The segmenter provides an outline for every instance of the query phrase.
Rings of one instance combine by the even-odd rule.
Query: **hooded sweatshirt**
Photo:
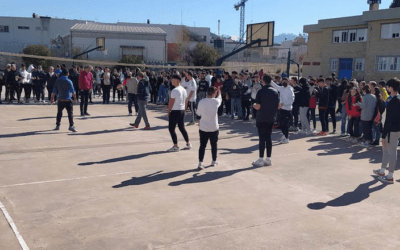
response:
[[[294,93],[293,88],[289,85],[286,87],[280,86],[273,82],[271,82],[271,86],[280,92],[280,103],[283,103],[283,105],[282,109],[284,110],[291,111],[294,100]]]

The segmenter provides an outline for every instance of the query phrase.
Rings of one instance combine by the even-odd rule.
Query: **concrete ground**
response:
[[[258,159],[258,142],[256,128],[249,123],[220,118],[219,165],[200,172],[196,171],[199,141],[198,126],[187,127],[194,148],[176,153],[165,153],[172,146],[164,106],[151,106],[149,114],[152,131],[134,130],[128,126],[136,117],[128,117],[126,104],[100,105],[89,105],[90,117],[80,119],[77,105],[75,111],[75,124],[79,132],[75,134],[68,132],[67,118],[64,114],[60,131],[52,131],[55,125],[56,106],[44,105],[0,105],[0,202],[4,205],[30,249],[139,249],[335,249],[400,249],[399,181],[392,185],[384,185],[372,175],[372,170],[380,167],[381,148],[365,149],[334,136],[322,137],[292,134],[290,144],[275,145],[280,133],[274,131],[273,163],[271,167],[252,168],[251,161]],[[4,216],[0,215],[0,249],[20,249],[18,241]],[[211,162],[211,152],[207,149],[205,163]],[[178,131],[181,148],[183,140]]]

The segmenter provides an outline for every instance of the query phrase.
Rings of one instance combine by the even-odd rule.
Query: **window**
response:
[[[0,33],[4,32],[2,33],[8,33],[9,31],[9,26],[6,26],[0,25]]]
[[[329,67],[330,71],[337,71],[338,61],[338,59],[337,58],[334,58],[330,59]]]
[[[389,24],[382,24],[381,29],[381,38],[384,39],[393,39],[400,38],[400,23],[393,23]]]
[[[365,42],[367,39],[367,28],[362,28],[362,29],[342,30],[337,31],[333,31],[333,43],[339,43],[358,42]]]
[[[356,58],[355,61],[355,71],[364,71],[365,67],[365,59],[363,58]]]
[[[18,29],[29,30],[29,27],[27,26],[18,26]]]
[[[393,71],[400,72],[400,56],[395,56],[397,57],[377,57],[377,61],[376,59],[377,65],[376,64],[377,71]]]

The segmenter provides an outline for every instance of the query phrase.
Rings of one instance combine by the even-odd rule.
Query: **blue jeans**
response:
[[[165,98],[166,100],[165,91],[165,86],[163,85],[161,85],[159,89],[158,102],[158,103],[163,104],[165,104]]]
[[[231,117],[233,118],[235,115],[235,106],[236,106],[238,114],[238,117],[241,118],[242,118],[242,112],[241,103],[241,99],[239,98],[231,98]]]
[[[373,135],[373,141],[377,141],[379,142],[381,134],[381,124],[382,116],[379,123],[377,126],[375,122],[373,122],[373,131],[372,129]]]
[[[347,121],[348,118],[346,110],[346,105],[342,105],[341,116],[341,133],[344,134],[346,133],[347,135],[349,132],[349,125]],[[347,122],[347,126],[346,125]],[[347,127],[347,129],[345,128]]]

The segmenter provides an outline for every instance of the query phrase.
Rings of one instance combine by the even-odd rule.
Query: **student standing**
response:
[[[326,112],[326,116],[325,116],[327,127],[327,131],[329,131],[329,118],[328,118],[330,115],[332,122],[333,126],[333,130],[331,133],[331,134],[335,134],[336,132],[336,115],[335,108],[336,110],[337,92],[338,92],[337,87],[333,82],[331,77],[327,77],[326,80],[327,87],[329,92],[329,96],[328,105]]]
[[[43,103],[45,103],[44,92],[44,88],[45,78],[46,76],[43,70],[41,65],[39,65],[37,70],[33,72],[32,73],[32,83],[34,84],[36,96],[36,101],[39,102],[41,96],[42,102]]]
[[[200,80],[198,84],[198,91],[197,104],[203,99],[207,97],[208,89],[210,86],[209,82],[206,80],[205,76],[205,72],[201,72],[200,76]]]
[[[70,71],[69,79],[73,82],[73,85],[76,92],[77,100],[79,97],[79,70],[77,66],[75,65],[72,66],[72,71]]]
[[[211,166],[214,166],[218,164],[217,159],[217,145],[219,132],[218,115],[218,109],[222,102],[221,94],[221,90],[211,86],[207,91],[207,98],[201,100],[198,105],[197,114],[200,118],[199,132],[200,138],[199,158],[199,162],[198,169],[200,170],[204,169],[203,161],[208,140],[210,140],[212,156],[212,161]]]
[[[131,76],[133,75],[129,72],[127,75],[127,77],[124,81],[123,85],[126,86],[127,91],[128,105],[128,112],[129,112],[128,116],[132,116],[132,104],[134,104],[136,115],[138,115],[138,111],[139,107],[138,106],[137,95],[138,80],[134,77]]]
[[[169,126],[169,130],[174,146],[166,151],[171,152],[178,152],[180,149],[178,145],[177,134],[176,136],[175,130],[177,125],[185,140],[186,144],[186,149],[191,149],[191,143],[190,145],[188,134],[185,128],[184,122],[185,112],[187,108],[188,103],[188,99],[187,92],[181,85],[181,76],[174,74],[171,79],[171,83],[175,88],[171,92],[171,96],[169,102],[168,110]]]
[[[262,89],[262,86],[260,81],[260,77],[257,73],[254,78],[254,80],[253,84],[251,88],[251,98],[252,116],[252,123],[255,124],[256,124],[256,119],[257,111],[254,107],[254,105],[258,91]]]
[[[19,72],[17,71],[16,66],[15,64],[12,64],[10,70],[7,75],[7,84],[11,85],[10,86],[10,94],[9,103],[12,103],[13,100],[15,100],[14,97],[14,93],[18,94],[17,95],[17,101],[20,105],[21,103],[20,98],[21,94],[20,89],[20,82],[21,76]]]
[[[144,80],[144,73],[140,72],[137,76],[138,84],[137,90],[138,108],[138,115],[134,123],[129,124],[135,128],[138,128],[142,118],[144,120],[146,127],[143,129],[147,130],[151,129],[150,125],[148,121],[147,112],[146,108],[149,100],[150,96],[151,89],[150,84],[145,78]]]
[[[345,103],[346,112],[348,116],[349,121],[348,122],[349,132],[350,136],[348,140],[354,143],[357,143],[357,138],[360,136],[359,127],[361,112],[361,110],[359,106],[353,104],[359,103],[362,99],[358,91],[356,86],[355,86],[350,90],[350,94],[349,94]]]
[[[387,82],[387,87],[392,97],[388,103],[387,108],[386,114],[386,118],[382,134],[382,150],[383,152],[382,165],[380,170],[373,170],[374,174],[378,175],[380,180],[385,183],[394,184],[394,179],[393,175],[397,162],[397,149],[398,141],[400,137],[400,95],[399,97],[400,79],[394,78]],[[387,165],[389,165],[389,173],[385,177],[385,173]]]
[[[195,124],[196,104],[197,90],[197,86],[195,80],[193,79],[193,75],[191,71],[185,73],[186,77],[186,79],[182,86],[183,87],[186,89],[188,97],[188,106],[192,113],[192,119],[188,126],[194,125]]]
[[[316,88],[316,82],[315,78],[311,78],[309,82],[310,87],[309,88],[310,96],[309,105],[309,109],[307,115],[309,121],[311,122],[311,119],[313,122],[313,133],[316,133],[316,117],[315,112],[317,104],[317,98],[314,91]]]
[[[58,77],[56,73],[54,71],[54,67],[50,66],[49,68],[49,72],[47,73],[45,78],[47,91],[48,91],[48,99],[50,102],[51,98],[51,94],[52,95],[55,82],[56,81]],[[55,96],[55,101],[57,100],[57,96]]]
[[[301,78],[299,81],[300,87],[299,85],[300,88],[298,96],[299,100],[298,104],[299,104],[300,117],[300,121],[302,125],[302,130],[299,132],[306,133],[307,136],[312,135],[312,132],[310,128],[310,123],[307,117],[307,115],[309,107],[309,101],[310,97],[309,86],[307,82],[306,78]]]
[[[363,97],[362,102],[358,102],[358,103],[354,105],[358,105],[361,109],[362,110],[361,115],[362,128],[364,139],[364,143],[363,141],[360,145],[363,147],[370,147],[370,143],[372,142],[372,138],[373,118],[376,106],[376,98],[375,96],[371,94],[371,90],[369,85],[365,85],[363,88],[363,93],[366,93]]]
[[[225,113],[228,117],[230,113],[231,115],[231,102],[229,99],[229,93],[231,90],[233,83],[234,85],[232,77],[229,74],[229,72],[224,72],[223,74],[224,80],[222,89],[223,103],[225,106]]]
[[[58,95],[58,110],[55,130],[60,130],[61,119],[64,108],[68,111],[69,126],[69,130],[73,132],[77,132],[74,126],[73,117],[73,108],[72,97],[75,103],[77,102],[75,92],[72,81],[67,78],[69,74],[67,69],[63,68],[60,76],[55,83],[51,99],[51,104],[55,103],[54,102],[54,97]]]
[[[79,86],[81,94],[81,99],[80,108],[81,116],[89,116],[91,115],[87,112],[88,106],[88,101],[90,93],[93,87],[93,76],[91,72],[90,71],[90,66],[85,66],[84,71],[81,72],[79,79]]]
[[[328,134],[327,121],[326,117],[326,113],[329,103],[329,91],[325,83],[325,79],[321,78],[317,80],[318,88],[319,89],[315,89],[316,97],[318,98],[319,118],[321,123],[322,129],[322,131],[317,135],[325,136]]]
[[[271,161],[272,151],[272,141],[271,136],[274,123],[278,109],[280,105],[279,101],[279,95],[277,90],[271,87],[271,83],[272,79],[270,75],[267,74],[263,76],[262,85],[262,89],[258,91],[254,105],[254,107],[258,112],[256,119],[256,124],[259,136],[259,159],[253,162],[253,166],[269,166],[273,163]],[[264,157],[265,149],[267,152],[267,157],[264,161]]]
[[[283,135],[279,143],[284,144],[290,143],[289,142],[289,130],[290,118],[292,114],[292,105],[294,101],[294,95],[293,88],[288,84],[288,80],[285,76],[282,80],[282,85],[284,86],[280,86],[273,82],[271,82],[272,87],[279,91],[280,95],[280,102],[279,106],[280,110],[280,127]]]
[[[102,85],[101,83],[103,94],[103,104],[109,104],[110,98],[111,82],[112,81],[110,71],[108,67],[105,67],[104,72],[101,77],[101,79]]]

